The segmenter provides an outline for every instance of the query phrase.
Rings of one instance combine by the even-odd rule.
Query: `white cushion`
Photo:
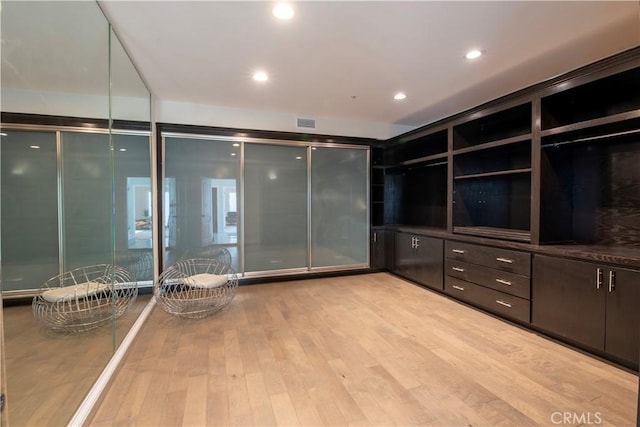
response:
[[[206,273],[194,275],[188,277],[187,283],[193,287],[202,288],[213,288],[220,287],[226,284],[227,280],[227,276],[225,275],[212,274]]]
[[[83,298],[94,295],[109,288],[110,284],[108,283],[90,282],[86,282],[75,285],[50,289],[42,293],[42,298],[51,303],[70,301]]]

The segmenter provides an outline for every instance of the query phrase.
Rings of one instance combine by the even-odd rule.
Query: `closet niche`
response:
[[[2,425],[62,425],[68,423],[130,328],[148,297],[140,295],[125,314],[89,332],[74,334],[55,332],[36,323],[30,302],[47,279],[76,268],[96,264],[124,264],[134,270],[140,287],[153,279],[151,226],[145,239],[137,239],[135,216],[149,207],[136,208],[136,200],[151,201],[150,134],[150,94],[96,2],[2,2],[2,119],[0,145],[1,208],[0,225],[0,283],[2,292],[3,370],[1,385],[7,404],[2,414]],[[128,262],[139,255],[142,262]],[[137,188],[140,198],[129,192]]]

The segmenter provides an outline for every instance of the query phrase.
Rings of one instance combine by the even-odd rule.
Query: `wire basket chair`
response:
[[[113,318],[117,318],[123,315],[136,299],[138,294],[137,282],[130,272],[125,268],[108,264],[101,264],[82,267],[65,272],[46,281],[42,286],[32,302],[33,313],[36,320],[48,329],[69,333],[81,333],[95,329],[107,323]]]
[[[213,314],[227,306],[235,296],[238,284],[237,275],[230,265],[215,259],[196,258],[180,261],[170,266],[162,273],[154,284],[154,295],[159,306],[165,311],[170,314],[186,318],[202,318]]]
[[[232,257],[230,252],[227,247],[215,246],[206,246],[204,247],[191,249],[186,251],[184,255],[179,259],[182,261],[190,259],[210,259],[215,260],[224,264],[232,265]]]
[[[149,281],[153,279],[153,255],[151,249],[131,249],[117,252],[116,251],[114,263],[125,268],[132,273],[135,280],[139,282],[144,281]]]

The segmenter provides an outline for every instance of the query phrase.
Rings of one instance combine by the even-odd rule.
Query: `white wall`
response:
[[[155,115],[158,122],[166,123],[262,130],[311,133],[329,135],[374,138],[384,140],[402,133],[412,130],[414,126],[392,125],[383,123],[324,117],[303,117],[316,119],[316,129],[296,128],[296,120],[298,116],[294,114],[235,108],[162,100],[155,103]]]
[[[0,102],[0,109],[4,112],[64,116],[86,118],[96,118],[107,119],[109,115],[109,99],[107,94],[102,95],[98,94],[94,95],[22,89],[2,88]],[[118,96],[113,96],[111,110],[114,119],[148,121],[150,112],[150,98],[138,98]]]

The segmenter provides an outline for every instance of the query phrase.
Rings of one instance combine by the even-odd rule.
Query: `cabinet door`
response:
[[[398,274],[423,285],[442,290],[443,286],[443,240],[439,239],[399,232],[395,232],[395,244],[394,271]]]
[[[639,341],[640,317],[639,305],[640,301],[640,272],[616,268],[606,270],[604,283],[607,290],[606,321],[605,351],[615,356],[637,364],[640,351]],[[610,272],[615,275],[613,279],[613,287],[609,289]]]
[[[415,236],[411,234],[400,232],[395,232],[395,239],[394,266],[394,272],[407,278],[415,280],[418,269],[417,265],[419,262],[418,252],[415,248]]]
[[[385,267],[385,240],[386,234],[384,230],[371,230],[371,241],[370,264],[371,268],[380,269]]]
[[[416,274],[416,281],[432,288],[444,290],[444,280],[443,275],[444,268],[443,264],[444,250],[444,243],[442,239],[433,238],[421,236],[417,236],[416,242],[418,255],[420,262]]]
[[[604,350],[606,293],[605,282],[599,289],[597,285],[598,273],[598,266],[587,262],[574,261],[551,257],[535,255],[533,263],[532,300],[532,323],[552,333],[599,350]]]

